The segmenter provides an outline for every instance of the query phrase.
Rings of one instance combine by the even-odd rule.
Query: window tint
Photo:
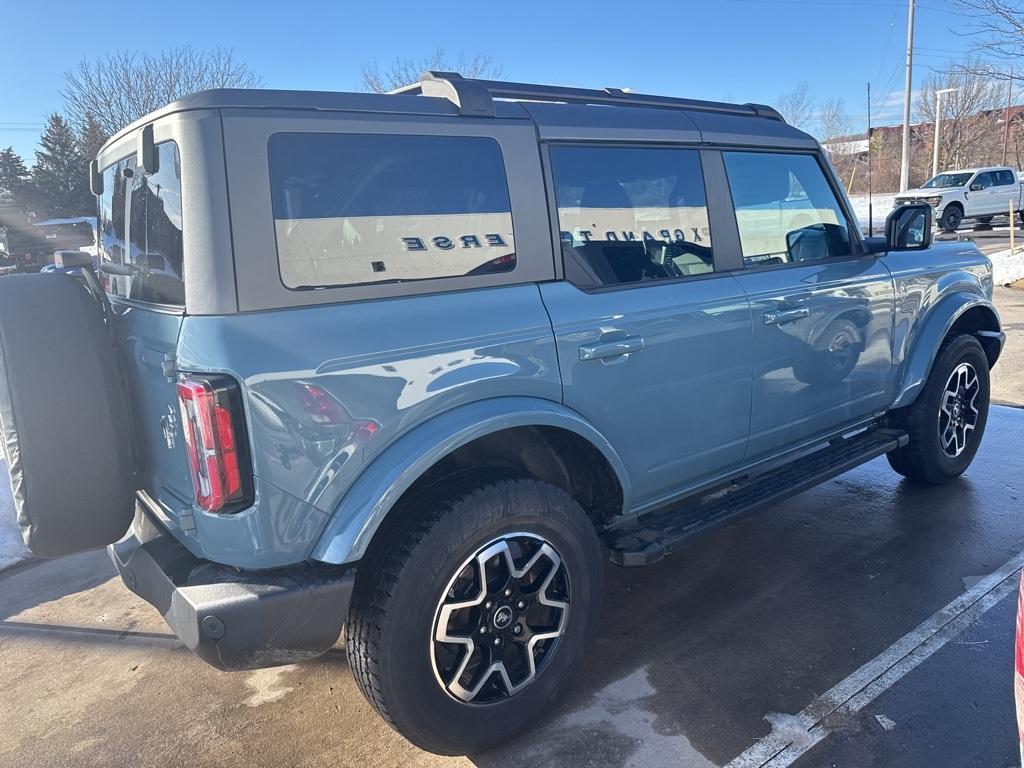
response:
[[[812,155],[741,152],[725,152],[724,158],[739,231],[744,262],[747,266],[767,266],[845,256],[852,253],[848,222],[818,162]]]
[[[713,272],[711,240],[703,177],[697,150],[657,148],[553,147],[550,152],[566,276],[581,288],[685,277]]]
[[[176,145],[172,141],[158,145],[159,171],[148,176],[137,165],[134,155],[107,168],[104,172],[104,192],[99,201],[99,244],[101,260],[110,267],[101,274],[109,294],[140,301],[181,306],[184,302],[180,156]]]
[[[510,272],[516,265],[511,210],[503,161],[497,141],[484,137],[288,133],[271,136],[269,147],[271,192],[281,276],[285,286],[296,289]]]
[[[993,186],[995,182],[994,177],[994,173],[990,172],[986,172],[978,174],[971,186],[979,185],[983,188],[988,188]]]
[[[997,182],[1001,187],[1015,184],[1012,172],[1008,170],[1002,170],[997,172]]]

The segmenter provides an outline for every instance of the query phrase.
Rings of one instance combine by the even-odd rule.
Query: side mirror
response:
[[[901,206],[893,210],[887,217],[885,226],[887,250],[896,251],[922,250],[930,247],[932,240],[933,217],[934,213],[932,207],[926,204],[911,204]]]
[[[98,167],[98,161],[94,159],[89,162],[90,191],[97,197],[102,196],[103,192],[103,176]]]
[[[143,127],[139,134],[137,153],[137,161],[139,166],[143,169],[146,174],[152,175],[159,171],[159,157],[154,138],[153,126],[151,124]]]
[[[970,185],[970,191],[980,191],[984,189],[985,188],[982,184],[978,183],[975,183]]]

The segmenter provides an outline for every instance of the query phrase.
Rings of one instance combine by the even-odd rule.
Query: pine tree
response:
[[[10,146],[0,151],[0,198],[6,201],[23,202],[29,189],[30,179],[30,174],[21,157]]]
[[[89,184],[89,166],[92,161],[97,158],[99,151],[110,137],[90,112],[86,117],[78,132],[78,138],[79,152],[82,159],[82,171],[85,182],[81,192],[81,199],[79,205],[86,214],[91,215],[95,213],[97,208],[96,198],[92,195]]]
[[[50,216],[65,217],[91,214],[94,209],[86,206],[88,195],[88,176],[85,170],[87,166],[81,155],[78,138],[67,122],[60,115],[54,114],[49,117],[40,141],[41,147],[36,153],[36,161],[32,169],[32,181],[40,196],[42,206]]]
[[[78,132],[78,140],[80,153],[87,164],[97,157],[99,151],[109,136],[93,115],[89,112],[80,126]]]

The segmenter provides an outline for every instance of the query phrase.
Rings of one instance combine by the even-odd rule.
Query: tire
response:
[[[580,506],[560,488],[532,479],[482,479],[473,475],[424,494],[398,512],[399,520],[377,541],[360,566],[346,628],[349,660],[357,685],[382,717],[413,744],[437,754],[476,753],[505,741],[537,720],[569,673],[598,618],[603,580],[603,555],[592,524]],[[517,569],[534,556],[538,571],[531,586],[509,581],[517,590],[508,598],[501,587],[502,575],[511,573],[504,552],[512,553]],[[539,628],[562,629],[560,637],[535,642],[536,675],[529,679],[522,649],[522,639]],[[452,607],[477,597],[478,556],[497,546],[484,571],[497,589],[468,608]],[[500,642],[512,686],[523,686],[510,695],[499,671],[483,676],[479,670],[492,668],[499,656],[491,656],[492,637]],[[475,639],[483,626],[487,643],[473,642],[471,652],[458,644],[436,642],[439,634]],[[556,570],[553,559],[540,551],[546,542],[561,560]],[[541,605],[541,594],[549,604],[567,600],[567,610]],[[470,695],[483,679],[487,680],[469,703],[457,697]],[[467,653],[470,657],[468,672],[457,674]],[[535,611],[545,618],[538,625]]]
[[[938,222],[939,228],[945,232],[955,232],[962,222],[964,217],[964,212],[958,205],[952,204],[947,206]]]
[[[101,547],[120,539],[128,529],[134,514],[134,466],[126,395],[100,306],[78,280],[61,274],[12,275],[0,279],[0,422],[7,451],[15,507],[25,543],[36,554],[48,558]]]
[[[988,415],[990,390],[988,361],[980,344],[973,335],[959,334],[948,338],[940,348],[924,387],[912,404],[889,414],[893,425],[906,431],[910,439],[907,445],[888,454],[889,463],[895,471],[914,481],[931,484],[942,484],[959,476],[967,469],[975,455],[983,437]],[[977,379],[976,387],[968,387],[966,396],[960,400],[966,403],[957,409],[957,399],[947,395],[947,389],[970,383],[971,374]],[[974,424],[970,430],[949,427],[951,412],[964,414],[965,421]],[[952,445],[944,445],[952,434]],[[972,414],[971,403],[978,411]],[[965,437],[960,445],[960,433]],[[966,371],[968,379],[962,379]],[[956,383],[953,376],[960,377]]]
[[[800,381],[813,386],[831,386],[845,380],[855,368],[864,346],[863,334],[856,324],[848,318],[837,318],[831,322],[814,342],[814,348],[794,366],[794,376]]]

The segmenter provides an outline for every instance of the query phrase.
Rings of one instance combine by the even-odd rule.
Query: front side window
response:
[[[567,279],[583,288],[690,277],[713,272],[712,246],[703,176],[699,154],[697,150],[665,148],[562,147],[550,148],[562,250]]]
[[[979,174],[978,174],[973,183],[972,186],[979,186],[983,189],[991,188],[995,182],[994,173],[990,172],[984,172]]]
[[[724,152],[724,159],[739,232],[744,263],[748,266],[770,266],[848,256],[852,253],[849,224],[817,160],[811,155],[751,152]]]
[[[516,266],[511,209],[504,165],[498,142],[490,138],[411,135],[284,133],[271,136],[269,146],[271,194],[281,277],[287,288],[306,289],[511,272]]]
[[[177,146],[173,141],[158,144],[159,168],[155,174],[147,174],[138,166],[134,154],[104,169],[103,195],[99,199],[99,249],[103,267],[102,275],[108,294],[150,303],[179,306],[184,305],[181,177],[181,164]]]

